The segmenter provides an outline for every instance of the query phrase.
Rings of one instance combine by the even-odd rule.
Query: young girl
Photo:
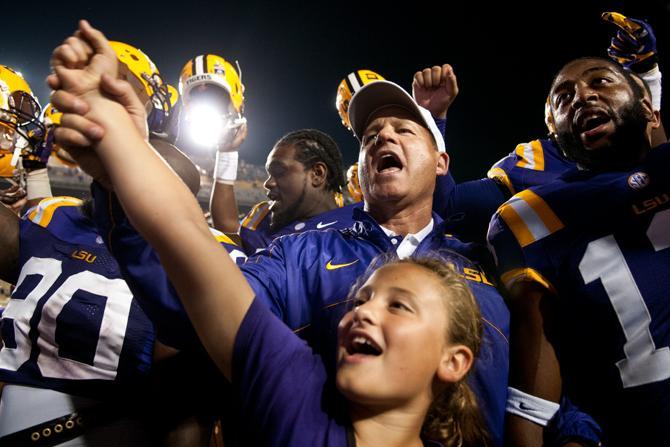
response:
[[[78,32],[55,51],[52,61],[56,73],[49,78],[50,85],[60,89],[51,99],[65,114],[55,137],[66,146],[98,141],[86,156],[105,170],[131,221],[158,253],[209,355],[237,390],[249,445],[314,446],[420,446],[429,440],[451,445],[488,445],[475,402],[464,380],[478,352],[482,329],[477,304],[461,277],[443,261],[435,259],[393,261],[375,269],[352,289],[354,308],[343,317],[338,329],[337,370],[334,378],[328,376],[323,360],[257,300],[242,275],[221,246],[212,237],[193,195],[140,135],[134,123],[143,123],[143,109],[127,84],[116,80],[116,57],[102,34],[83,21]]]

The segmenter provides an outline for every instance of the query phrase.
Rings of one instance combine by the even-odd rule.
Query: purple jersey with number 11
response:
[[[509,288],[517,281],[532,281],[554,292],[557,296],[558,318],[555,346],[567,395],[582,409],[595,418],[605,431],[605,445],[659,445],[670,441],[670,178],[670,143],[650,151],[645,162],[628,171],[601,173],[573,170],[560,177],[556,182],[519,193],[501,207],[491,222],[489,236],[504,283]]]

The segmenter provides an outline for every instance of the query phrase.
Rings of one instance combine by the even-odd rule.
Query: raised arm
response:
[[[215,362],[225,375],[230,379],[233,347],[237,331],[252,301],[253,293],[242,275],[223,248],[212,238],[197,202],[188,189],[139,133],[124,106],[103,96],[98,90],[86,94],[82,99],[87,103],[89,110],[80,120],[73,120],[70,130],[91,132],[97,122],[97,132],[105,134],[94,149],[131,221],[138,230],[157,251],[164,267],[176,289],[204,345]],[[98,57],[112,57],[106,38],[83,21],[80,26],[78,38],[86,41],[96,51],[91,61]],[[80,70],[74,66],[60,66],[56,72],[59,78],[70,79],[72,87],[68,90],[67,83],[61,83],[66,92],[75,93]],[[130,86],[101,72],[103,89],[107,83],[132,95]],[[65,102],[56,106],[67,114],[78,112]],[[54,94],[54,104],[59,99]],[[134,96],[135,105],[140,102]]]

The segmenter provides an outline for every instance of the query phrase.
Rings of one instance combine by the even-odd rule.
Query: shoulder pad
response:
[[[82,205],[82,200],[72,197],[62,196],[60,197],[56,197],[46,198],[40,201],[38,205],[27,212],[24,218],[30,221],[47,229],[52,220],[56,211],[60,208],[65,207],[78,207]]]

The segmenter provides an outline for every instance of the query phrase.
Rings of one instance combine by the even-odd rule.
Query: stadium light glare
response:
[[[227,127],[228,123],[228,118],[221,114],[221,108],[205,102],[200,102],[189,107],[187,122],[187,130],[190,140],[196,145],[204,149],[213,148],[220,142]]]

